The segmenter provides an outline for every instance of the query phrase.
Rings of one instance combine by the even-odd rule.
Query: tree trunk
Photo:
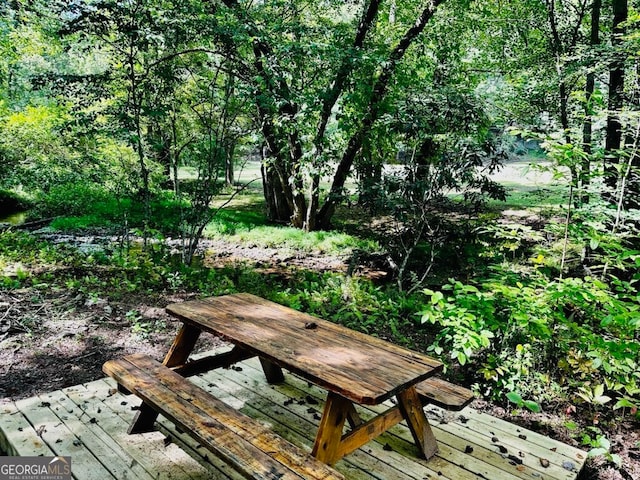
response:
[[[333,81],[321,97],[324,98],[314,139],[315,161],[321,163],[323,154],[326,128],[331,112],[344,88],[354,64],[351,51],[344,56]],[[361,49],[368,33],[373,25],[378,14],[381,0],[371,0],[364,9],[354,40],[352,49],[354,53]],[[306,213],[305,228],[309,231],[316,229],[317,214],[320,202],[320,179],[319,174],[313,172],[310,187],[310,198]]]
[[[575,8],[576,9],[577,17],[568,37],[562,35],[559,29],[558,16],[560,15],[556,10],[556,0],[546,0],[547,9],[549,24],[551,32],[551,47],[556,60],[556,69],[558,77],[559,103],[559,118],[563,133],[565,143],[568,145],[573,143],[571,136],[569,112],[569,89],[566,82],[565,73],[566,56],[571,55],[575,48],[579,38],[580,27],[585,16],[588,3],[588,0],[581,0]],[[579,165],[575,164],[569,165],[571,177],[571,186],[577,187],[579,180]]]
[[[311,184],[306,186],[302,164],[304,155],[299,128],[295,123],[300,110],[290,91],[287,79],[274,64],[275,54],[258,27],[248,19],[246,13],[237,0],[222,1],[246,27],[252,39],[255,96],[262,132],[271,156],[263,171],[265,182],[265,193],[271,220],[289,222],[294,226],[308,230],[328,228],[336,206],[341,199],[344,185],[363,140],[370,131],[379,114],[380,104],[384,99],[396,66],[402,59],[407,49],[424,29],[442,0],[429,0],[413,26],[409,28],[398,44],[390,53],[385,62],[381,62],[381,72],[375,82],[369,103],[358,127],[350,139],[335,171],[330,193],[321,208],[319,201],[319,177],[315,173],[311,175]],[[331,84],[319,96],[322,101],[317,129],[312,140],[314,162],[323,162],[323,151],[326,127],[333,107],[342,93],[353,68],[353,53],[363,46],[368,32],[375,23],[381,0],[370,0],[366,3],[355,37],[352,52],[344,57]],[[233,44],[232,40],[227,39],[226,48]]]
[[[275,171],[269,164],[268,158],[271,156],[267,146],[263,146],[261,150],[261,172],[263,183],[263,191],[266,203],[267,211],[267,220],[274,222],[278,222],[284,219],[288,222],[292,215],[292,209],[285,195],[285,190],[282,185],[279,177]]]
[[[376,188],[381,185],[382,179],[382,166],[381,162],[374,158],[372,146],[367,141],[363,147],[363,152],[361,156],[361,161],[356,166],[358,177],[359,190],[358,203],[360,206],[365,207],[372,213],[377,212],[377,205],[379,198]]]
[[[610,64],[609,77],[609,83],[608,106],[609,114],[607,118],[605,146],[605,182],[608,187],[615,188],[618,180],[617,165],[619,161],[619,152],[622,140],[622,126],[618,112],[622,110],[624,103],[624,84],[625,80],[624,59],[616,59]],[[628,12],[627,0],[612,0],[613,14],[612,44],[614,48],[620,45],[622,41],[621,37],[625,30],[622,24],[627,20]]]
[[[583,149],[585,156],[581,165],[580,178],[579,185],[582,191],[581,203],[585,204],[589,202],[589,197],[586,191],[590,183],[592,146],[593,116],[592,96],[595,90],[595,59],[591,59],[588,73],[586,77],[585,94],[585,116],[583,126]],[[590,44],[593,47],[599,44],[600,15],[601,11],[601,0],[593,0],[592,4],[591,19]]]
[[[336,207],[343,197],[343,191],[346,180],[349,174],[355,158],[361,147],[365,137],[370,131],[380,112],[380,106],[386,95],[390,81],[397,65],[402,59],[407,50],[424,29],[440,4],[443,0],[434,0],[425,7],[413,26],[409,28],[400,41],[390,54],[373,88],[368,107],[360,126],[349,140],[347,147],[336,169],[330,191],[325,202],[318,212],[315,224],[319,229],[328,229],[331,225],[331,220],[335,212]]]
[[[225,182],[227,186],[233,186],[235,180],[234,163],[235,153],[236,147],[236,143],[235,139],[226,145],[225,152]]]

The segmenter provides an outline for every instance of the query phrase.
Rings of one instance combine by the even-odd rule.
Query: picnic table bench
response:
[[[103,369],[125,389],[139,396],[144,401],[128,432],[138,433],[152,430],[158,413],[163,414],[248,478],[281,479],[295,478],[326,479],[343,478],[329,466],[401,421],[406,421],[421,454],[428,459],[437,452],[437,444],[423,410],[424,403],[433,403],[455,411],[462,408],[474,398],[469,390],[451,384],[435,376],[443,366],[435,359],[376,338],[248,294],[236,294],[168,305],[167,311],[184,322],[162,364],[142,355],[132,355],[105,363]],[[283,368],[294,373],[327,390],[327,398],[311,455],[272,433],[263,425],[228,406],[189,381],[186,377],[218,368],[223,368],[255,356],[259,358],[268,383],[281,383],[284,379]],[[190,361],[189,357],[202,331],[214,333],[235,346],[228,352]],[[376,405],[395,397],[397,404],[366,422],[359,417],[355,404]],[[344,434],[346,422],[351,427]]]
[[[141,354],[134,354],[126,357],[105,362],[104,371],[130,392],[135,394],[156,411],[163,414],[177,426],[230,465],[247,479],[286,480],[314,479],[335,480],[344,479],[343,475],[316,459],[306,452],[270,431],[268,427],[236,410],[195,385],[184,377],[149,357]]]

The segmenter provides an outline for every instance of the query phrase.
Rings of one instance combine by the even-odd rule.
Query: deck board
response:
[[[0,448],[10,455],[71,455],[74,478],[81,480],[94,478],[109,479],[239,479],[238,474],[163,418],[159,419],[159,431],[129,436],[126,431],[139,402],[135,397],[121,395],[110,378],[96,381],[17,401],[0,403]],[[585,452],[467,407],[459,412],[450,412],[428,405],[426,412],[440,446],[440,452],[429,461],[419,459],[408,428],[402,423],[338,462],[335,467],[351,480],[489,479],[494,480],[575,480],[586,458]],[[258,361],[252,358],[231,369],[214,371],[194,377],[194,382],[225,402],[267,425],[284,438],[310,452],[323,406],[325,391],[287,373],[285,384],[273,386],[266,383]],[[392,404],[358,408],[360,415],[366,419]],[[541,459],[548,461],[549,467],[542,467]]]

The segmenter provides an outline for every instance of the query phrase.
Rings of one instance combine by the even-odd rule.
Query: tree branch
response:
[[[373,123],[378,119],[380,106],[386,95],[390,81],[398,64],[404,56],[408,48],[422,32],[443,0],[431,0],[425,7],[413,26],[409,28],[396,46],[390,53],[376,81],[372,92],[367,110],[359,128],[352,136],[337,168],[329,194],[319,213],[319,223],[323,228],[327,228],[340,198],[345,182],[357,153],[361,148],[364,137],[371,130]]]

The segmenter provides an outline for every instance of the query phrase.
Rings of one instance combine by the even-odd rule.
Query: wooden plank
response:
[[[392,407],[386,411],[352,428],[351,431],[344,435],[339,450],[339,456],[344,456],[363,446],[370,441],[375,439],[392,427],[404,420],[403,415],[399,407]],[[363,420],[358,416],[361,421]]]
[[[141,467],[123,450],[117,447],[110,436],[97,426],[98,422],[95,418],[87,416],[62,390],[38,396],[42,401],[50,404],[50,408],[76,436],[91,453],[98,463],[102,465],[117,479],[131,479],[150,480],[154,477]],[[63,456],[68,454],[66,452],[57,450],[57,443],[54,447],[56,455]]]
[[[55,456],[54,452],[49,447],[38,434],[32,425],[16,404],[10,401],[7,401],[0,406],[0,446],[7,455],[16,456]],[[27,402],[23,402],[23,407],[27,407],[31,403]]]
[[[403,439],[396,435],[385,434],[376,441],[369,443],[344,459],[350,461],[358,452],[367,451],[380,460],[377,465],[386,463],[396,469],[396,475],[408,474],[413,478],[422,479],[429,476],[440,478],[451,478],[457,480],[476,480],[477,476],[469,470],[464,469],[449,461],[446,455],[438,455],[427,462],[418,458],[419,453],[406,426],[396,426],[390,432],[398,430],[404,432]],[[278,386],[277,391],[287,392],[291,389],[299,389],[299,393],[293,393],[291,397],[300,396],[304,398],[311,396],[316,400],[320,402],[324,393],[320,388],[308,384],[303,380],[293,375],[289,375],[285,384]],[[260,367],[251,360],[242,364],[242,372],[230,371],[223,374],[233,376],[247,374],[253,376],[256,392],[260,392],[260,380],[256,373]],[[363,408],[359,409],[368,419],[374,414],[368,409],[376,409],[376,414],[390,406],[386,404],[380,406]],[[297,403],[295,402],[286,408],[295,408]],[[390,474],[382,478],[394,478],[394,475]],[[238,383],[243,384],[241,378]],[[303,405],[302,410],[307,409]]]
[[[230,381],[228,377],[222,376],[223,372],[217,371],[191,379],[195,384],[209,391],[218,399],[267,425],[275,433],[301,448],[308,449],[312,444],[317,425],[309,420],[310,415],[309,408],[300,402],[296,402],[290,397],[281,395],[270,386],[264,384],[264,378],[261,371],[254,371],[259,378],[253,386],[263,393],[268,392],[275,394],[277,398],[269,398],[257,394],[245,383],[240,384]],[[340,460],[335,467],[350,480],[369,480],[373,478],[401,480],[407,480],[401,475],[386,474],[383,468],[380,477],[373,467],[374,461],[367,463],[365,468],[359,467],[351,461],[355,456],[351,455],[348,460]],[[255,381],[247,379],[243,381],[252,383]],[[290,410],[293,406],[295,411]]]
[[[439,377],[433,377],[422,381],[416,385],[416,389],[424,403],[430,403],[449,410],[459,411],[473,401],[474,396],[472,391],[461,386],[450,383]]]
[[[62,419],[58,418],[55,411],[51,410],[48,404],[36,396],[16,401],[16,405],[34,427],[38,435],[48,446],[52,450],[58,454],[72,457],[72,472],[74,477],[85,480],[103,480],[116,478],[101,464],[95,461],[95,458],[80,439],[67,426]]]
[[[268,382],[268,383],[275,384],[280,383],[284,381],[284,375],[282,369],[276,364],[264,358],[260,357],[260,361],[262,366],[263,371]]]
[[[440,430],[440,425],[435,424],[434,431],[440,442],[440,453],[430,461],[425,463],[413,457],[417,454],[411,444],[411,435],[406,427],[398,426],[391,430],[392,438],[387,435],[380,439],[382,443],[403,455],[400,459],[400,468],[405,470],[417,463],[416,467],[425,469],[416,473],[416,478],[423,478],[427,468],[432,469],[433,475],[442,476],[450,472],[451,477],[456,479],[467,478],[477,478],[475,474],[484,475],[488,478],[531,478],[531,473],[538,475],[536,471],[526,468],[521,472],[505,458],[493,451],[483,449],[483,445],[487,444],[489,440],[483,440],[479,446],[471,442],[462,443],[464,440]],[[259,366],[256,361],[251,360],[242,363],[242,371],[218,372],[227,378],[232,377],[240,385],[247,385],[256,392],[261,392],[260,385]],[[325,393],[316,386],[310,386],[304,381],[292,375],[287,375],[287,383],[278,387],[278,391],[288,392],[293,383],[307,394],[298,393],[304,398],[310,394],[319,401]],[[382,405],[361,410],[367,419],[372,413],[366,414],[368,409],[373,410],[377,413],[389,407]],[[443,435],[447,435],[455,440],[453,444],[455,448],[441,442]],[[386,461],[395,453],[381,450],[378,457]],[[494,461],[496,465],[483,465],[484,460]],[[282,400],[275,398],[274,403],[282,405]],[[466,447],[470,447],[473,451],[465,454]],[[294,402],[289,408],[295,408],[298,402]],[[242,380],[243,375],[249,376],[248,380]],[[506,469],[511,470],[515,475],[507,473]],[[394,436],[398,437],[399,441],[392,440]],[[305,407],[301,406],[302,412],[303,417]],[[373,444],[369,444],[364,448],[368,449]],[[212,383],[223,383],[220,380]],[[210,378],[208,373],[204,378]],[[272,391],[264,389],[267,393]],[[345,459],[351,460],[352,456]]]
[[[438,472],[446,474],[455,467],[464,470],[455,470],[451,478],[477,478],[476,475],[482,475],[488,478],[526,478],[539,477],[540,472],[525,465],[512,464],[513,460],[498,452],[496,447],[492,450],[485,448],[491,443],[489,439],[483,439],[477,443],[450,434],[441,428],[447,428],[452,422],[445,424],[434,424],[433,428],[439,443],[440,451],[438,455],[425,464]],[[415,454],[410,445],[411,435],[405,427],[397,426],[389,432],[404,440],[402,443],[387,440],[388,436],[383,440],[389,445],[404,456],[405,464],[409,465],[409,461],[423,464],[421,460],[410,458]],[[277,388],[281,390],[286,389],[294,384],[315,396],[322,395],[322,391],[315,387],[310,387],[302,380],[298,379],[294,376],[287,376],[287,383]],[[243,372],[228,372],[232,375],[248,375],[253,361],[242,363]],[[371,409],[377,412],[386,407],[382,406],[376,406],[361,410],[364,416],[368,418],[366,412]],[[381,458],[389,457],[389,452],[381,453]],[[258,366],[253,366],[253,375],[256,374]],[[551,478],[546,471],[542,478]],[[437,409],[445,414],[450,415],[450,413]],[[466,454],[467,447],[472,450]],[[466,409],[461,413],[465,413],[471,409]],[[446,462],[440,461],[446,458]]]
[[[327,398],[312,452],[313,456],[321,461],[332,465],[339,459],[343,457],[346,453],[341,447],[342,432],[346,419],[346,413],[350,408],[350,400],[332,392],[330,392]]]
[[[582,469],[586,460],[586,452],[574,448],[560,442],[556,442],[535,432],[525,430],[507,422],[501,421],[497,423],[492,420],[486,423],[477,420],[479,413],[471,409],[466,409],[462,412],[464,415],[465,423],[448,423],[444,428],[464,438],[473,438],[479,443],[490,446],[508,455],[520,457],[524,465],[528,465],[540,474],[552,475],[556,478],[572,479]],[[549,467],[542,467],[544,460],[549,462]],[[572,464],[576,467],[572,470],[566,467]]]
[[[381,462],[385,462],[402,472],[410,475],[414,478],[422,479],[430,475],[437,478],[470,479],[477,479],[475,475],[470,472],[459,468],[442,457],[436,456],[427,462],[418,458],[419,453],[406,426],[398,426],[393,428],[390,432],[399,429],[405,432],[404,438],[400,438],[388,432],[375,441],[367,444],[353,454],[344,458],[348,460],[356,453],[360,451],[372,452]],[[277,388],[282,391],[291,388],[291,384],[294,383],[307,394],[303,394],[303,398],[308,397],[310,392],[317,400],[322,393],[319,389],[307,385],[304,381],[292,376],[287,376],[287,383]],[[368,410],[374,407],[360,408],[364,419],[370,419],[374,413]],[[384,408],[388,408],[388,405],[377,407],[377,414]],[[242,373],[248,372],[247,367]]]
[[[132,420],[134,413],[131,409],[131,404],[124,398],[131,399],[135,397],[124,397],[118,393],[114,384],[109,384],[101,380],[86,385],[67,388],[63,390],[79,408],[84,418],[95,419],[95,425],[104,430],[107,435],[112,439],[113,443],[132,457],[132,464],[139,465],[153,476],[160,480],[177,479],[175,478],[201,480],[212,478],[221,480],[228,477],[216,475],[214,471],[209,471],[175,445],[166,444],[164,435],[158,432],[135,435],[126,434],[126,427]]]
[[[573,447],[554,441],[540,434],[468,408],[455,414],[430,405],[426,409],[439,445],[439,453],[428,462],[417,458],[411,434],[403,424],[395,426],[375,441],[370,442],[335,464],[348,480],[448,480],[477,480],[482,477],[497,480],[575,480],[577,473],[558,468],[565,461],[573,461],[581,469],[587,453]],[[64,392],[79,408],[67,413],[103,441],[110,441],[116,455],[131,459],[133,475],[142,470],[155,478],[237,480],[243,478],[160,415],[157,424],[163,431],[130,436],[123,431],[135,413],[130,409],[139,402],[135,397],[125,397],[118,393],[112,379],[105,379],[83,386],[68,387]],[[213,371],[193,378],[193,382],[242,412],[267,424],[269,429],[302,448],[311,448],[326,392],[298,377],[286,374],[286,383],[276,386],[266,384],[259,360],[255,358],[238,365],[237,369]],[[12,449],[14,444],[30,448],[34,441],[44,450],[40,454],[50,456],[55,454],[39,436],[13,402],[0,402],[0,449],[3,441]],[[381,405],[357,409],[357,413],[365,422],[373,416],[393,406],[389,401]],[[64,411],[58,411],[57,418],[75,433],[75,429]],[[502,455],[496,442],[490,441],[495,435],[509,451]],[[521,453],[522,464],[511,465],[509,456]],[[550,460],[550,468],[538,466],[540,457]],[[57,398],[57,402],[64,407],[67,403]],[[39,398],[34,405],[41,405],[43,398]],[[96,455],[92,447],[93,461]]]
[[[397,441],[385,434],[376,441],[367,444],[359,450],[344,458],[342,462],[354,462],[375,475],[381,470],[381,479],[409,478],[422,479],[429,476],[441,479],[451,478],[457,480],[477,480],[476,476],[470,472],[463,470],[439,457],[435,457],[427,463],[417,458],[418,451],[411,440],[411,435],[404,426],[408,438]],[[319,402],[318,408],[321,408],[323,391],[294,376],[288,375],[286,383],[274,388],[264,388],[264,382],[261,378],[258,363],[251,360],[242,364],[242,371],[208,372],[199,381],[211,383],[216,388],[228,388],[231,394],[243,395],[239,388],[248,387],[253,391],[249,402],[265,414],[277,417],[283,407],[307,421],[312,415],[306,412],[309,408],[305,402],[291,401],[305,399],[311,391],[314,400]],[[304,425],[297,427],[297,422],[292,421],[290,413],[284,413],[284,417],[288,427],[298,429],[312,438],[316,427],[309,428]],[[268,404],[264,407],[260,406],[258,396],[267,398],[278,407],[270,410]],[[243,411],[250,407],[240,398],[237,405],[243,405]],[[237,383],[237,387],[228,386],[228,379]],[[282,396],[282,392],[291,392],[291,396]],[[340,462],[335,465],[340,471],[342,467]],[[296,384],[299,388],[293,387],[292,383]]]
[[[258,362],[253,359],[242,363],[239,369],[211,372],[192,379],[196,384],[213,392],[215,396],[236,408],[270,425],[270,428],[293,443],[308,448],[313,442],[326,392],[301,381],[308,388],[318,389],[322,396],[312,410],[306,402],[307,392],[298,390],[285,383],[274,387],[265,384]],[[374,478],[382,480],[395,479],[400,480],[414,478],[405,474],[407,459],[398,459],[398,469],[392,468],[382,460],[387,454],[382,445],[370,443],[365,449],[358,450],[337,463],[335,467],[351,480],[369,479]],[[283,395],[283,390],[287,392],[293,391],[292,395]],[[286,379],[296,378],[288,375]],[[420,480],[425,476],[422,472]]]
[[[170,368],[184,366],[194,348],[201,333],[201,329],[190,324],[184,323],[181,327],[176,336],[163,361],[164,365]],[[157,411],[153,410],[150,406],[143,404],[138,411],[131,425],[128,430],[129,434],[142,433],[153,431],[153,426],[158,415]],[[122,392],[122,384],[119,388]]]
[[[192,380],[197,383],[212,390],[216,396],[253,417],[269,422],[272,429],[282,436],[293,442],[309,445],[313,443],[318,420],[313,421],[313,417],[318,414],[305,401],[307,393],[299,391],[287,384],[278,385],[277,388],[265,387],[259,370],[248,369],[243,362],[243,372],[236,371],[224,372],[225,378],[220,377],[223,372],[210,372],[201,378],[197,377]],[[382,480],[422,479],[429,475],[436,477],[438,471],[421,467],[420,473],[409,475],[407,471],[411,462],[397,453],[386,451],[382,443],[372,442],[336,463],[335,467],[351,480],[376,478]],[[284,395],[282,391],[293,391],[292,395]],[[231,381],[227,373],[238,378]],[[319,400],[318,408],[322,409],[322,404]],[[443,480],[450,477],[440,475]],[[250,372],[252,377],[246,377]],[[287,381],[292,377],[288,376]]]
[[[187,363],[173,369],[179,374],[186,377],[195,375],[219,368],[228,368],[232,365],[255,356],[253,353],[245,351],[237,347],[234,349],[217,354],[200,357],[194,360],[190,359]]]
[[[529,478],[536,477],[566,479],[574,479],[583,466],[585,456],[585,452],[506,422],[468,408],[456,415],[463,419],[454,423],[451,413],[435,407],[428,407],[450,417],[451,421],[441,424],[432,424],[440,447],[440,457],[446,458],[462,467],[470,469],[489,478]],[[470,428],[477,428],[484,436],[469,439],[470,435],[463,431],[458,432],[458,436],[451,435],[445,430],[451,427],[459,429]],[[502,434],[503,443],[509,447],[509,453],[503,454],[491,440],[492,432],[499,435],[506,430],[506,436]],[[405,438],[410,438],[406,429],[396,427],[389,432]],[[474,425],[472,420],[468,420],[469,416],[473,418],[479,416],[490,422],[491,426],[480,422]],[[542,440],[545,445],[542,451],[535,441],[529,442],[530,434]],[[576,468],[571,472],[563,466],[566,460],[574,461]],[[364,409],[363,418],[367,418],[366,410],[380,411],[385,406],[371,406]],[[307,388],[303,381],[297,380],[293,375],[286,380]],[[540,458],[551,460],[551,467],[541,467]],[[570,456],[556,457],[557,452],[574,453]],[[525,454],[526,461],[519,456],[521,452]],[[518,446],[519,450],[511,451],[513,446]],[[464,453],[469,446],[472,452]],[[409,456],[411,452],[403,451]],[[311,390],[319,390],[312,386]],[[522,459],[522,464],[518,463]]]
[[[440,425],[434,425],[434,430],[438,439],[441,450],[440,454],[463,467],[478,470],[483,463],[487,464],[484,469],[485,473],[477,472],[491,478],[502,478],[506,476],[517,478],[529,478],[541,475],[548,479],[549,472],[548,468],[540,474],[539,468],[531,468],[521,464],[514,464],[514,460],[507,455],[497,452],[497,446],[493,451],[482,448],[492,443],[489,438],[482,438],[477,445],[464,438],[449,437],[455,438],[454,448],[443,446],[442,439],[446,440],[446,432],[442,431],[439,427],[445,428],[453,422],[448,424]],[[559,478],[565,478],[567,472],[571,478],[575,478],[576,471],[572,472],[562,469]],[[479,466],[473,465],[468,467],[470,457],[478,457],[482,462],[477,462]],[[563,444],[544,437],[555,448]],[[373,406],[366,408],[379,412],[384,406]],[[467,454],[463,453],[469,446],[474,452]],[[510,442],[520,440],[516,433]],[[487,432],[491,430],[484,426],[480,426],[481,430]],[[291,383],[295,381],[295,377],[291,376],[287,381]],[[439,409],[443,413],[453,418],[450,413]],[[407,438],[407,433],[404,429],[402,437]],[[395,434],[401,429],[390,431]],[[484,458],[478,455],[484,451]],[[494,417],[486,416],[495,422]],[[474,410],[466,409],[462,413]],[[458,425],[466,425],[462,423]],[[514,425],[503,422],[509,425]]]
[[[208,331],[221,335],[234,343],[259,355],[357,403],[376,404],[393,396],[407,387],[436,373],[442,369],[442,363],[427,356],[282,306],[248,294],[238,294],[168,305],[167,311],[184,321],[199,325]]]
[[[557,442],[539,433],[518,426],[514,424],[472,409],[468,409],[463,412],[466,418],[472,422],[477,421],[478,430],[497,433],[504,432],[511,436],[515,439],[526,433],[526,442],[542,447],[545,451],[549,451],[560,454],[564,456],[569,460],[583,465],[586,460],[586,452],[577,448],[561,442]],[[552,451],[551,448],[556,449]]]
[[[267,478],[273,471],[280,471],[282,480],[299,477],[292,472],[295,471],[305,478],[338,479],[342,476],[288,442],[275,435],[266,427],[238,412],[174,372],[166,368],[144,355],[131,355],[118,361],[110,361],[105,364],[104,370],[155,408],[161,409],[163,413],[200,440],[218,454],[234,462],[248,475],[261,474]],[[290,470],[285,470],[281,465],[285,465]]]
[[[283,479],[296,480],[300,478],[289,472],[284,471],[283,467],[259,449],[247,443],[239,436],[224,426],[216,417],[191,405],[194,399],[200,397],[200,393],[191,391],[185,392],[187,398],[175,396],[171,390],[151,376],[147,375],[135,365],[123,359],[116,361],[109,361],[103,366],[104,371],[144,400],[151,407],[162,413],[180,428],[188,432],[216,455],[224,459],[246,478],[268,478],[269,472],[280,472]],[[187,381],[183,379],[184,386],[188,391]],[[207,403],[205,398],[198,403]],[[215,400],[211,403],[218,408]],[[141,356],[137,360],[142,361]]]
[[[552,465],[543,471],[538,458],[533,455],[526,449],[516,449],[511,446],[511,438],[504,437],[501,443],[497,444],[479,434],[468,431],[456,423],[451,422],[446,424],[442,424],[438,433],[438,439],[441,445],[445,444],[454,450],[460,452],[465,452],[476,461],[500,469],[503,475],[525,479],[542,476],[557,479],[574,478],[576,475],[565,476],[570,472],[564,471],[557,465]]]
[[[195,345],[201,333],[200,329],[190,324],[183,324],[179,331],[163,361],[163,364],[168,367],[177,367],[185,364]]]

